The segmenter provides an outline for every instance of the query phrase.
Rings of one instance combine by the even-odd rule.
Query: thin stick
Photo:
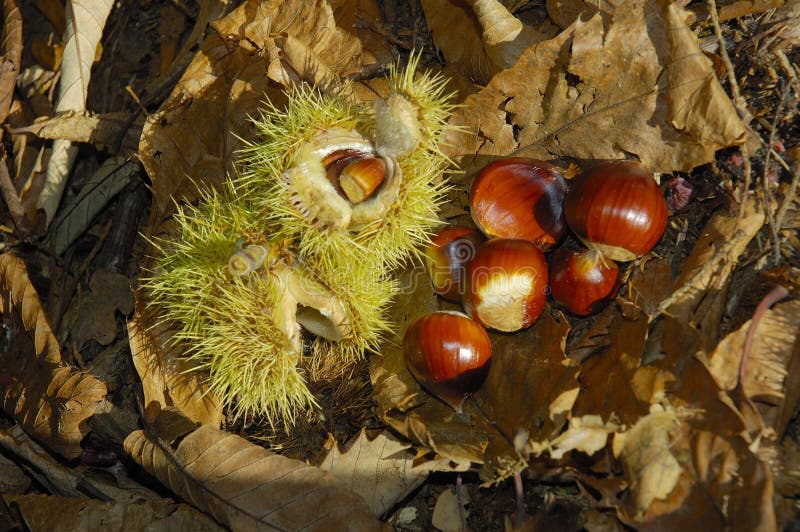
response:
[[[779,227],[777,226],[775,213],[771,207],[771,203],[772,195],[770,191],[768,179],[772,154],[772,150],[768,150],[765,158],[764,167],[762,175],[762,184],[764,192],[765,210],[767,214],[773,240],[775,265],[779,264],[781,259]],[[783,112],[790,90],[790,85],[787,84],[777,107],[771,124],[768,145],[774,147],[776,136],[777,124]]]
[[[720,55],[726,67],[726,72],[731,90],[735,106],[740,117],[746,126],[751,122],[752,116],[742,96],[735,73],[734,67],[728,53],[719,20],[717,8],[715,0],[707,0],[708,8],[715,34],[720,46]],[[749,149],[746,141],[740,148],[743,158],[744,186],[740,200],[739,214],[740,223],[744,215],[748,192],[751,184],[752,176],[752,167]]]
[[[16,190],[12,182],[7,168],[5,151],[0,159],[0,191],[5,201],[17,230],[18,235],[22,241],[27,241],[32,240],[35,236],[35,231],[27,217]]]

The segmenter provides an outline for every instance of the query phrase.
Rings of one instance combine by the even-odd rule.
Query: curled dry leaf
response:
[[[449,140],[448,156],[461,156],[518,154],[547,159],[563,155],[583,159],[616,159],[636,155],[653,171],[687,170],[713,160],[716,149],[745,141],[745,129],[732,104],[717,81],[710,62],[700,52],[695,35],[685,24],[683,11],[674,3],[632,0],[621,4],[610,21],[597,14],[586,21],[579,19],[557,36],[526,49],[514,67],[496,75],[485,89],[467,99],[450,122],[465,129],[453,132]]]
[[[61,64],[61,75],[58,100],[54,111],[83,111],[85,108],[91,74],[91,69],[107,18],[114,3],[109,0],[73,0],[66,3],[66,23],[64,52]],[[60,201],[68,177],[77,154],[77,147],[71,145],[70,141],[59,139],[54,142],[47,168],[47,175],[37,206],[45,211],[48,225],[53,218]]]
[[[660,310],[694,324],[703,335],[705,349],[709,350],[716,344],[730,280],[730,276],[736,266],[739,257],[764,224],[765,216],[760,202],[750,200],[745,207],[746,211],[740,219],[737,215],[722,211],[718,212],[704,228],[691,253],[674,284],[674,291],[661,302]]]
[[[410,444],[400,441],[390,433],[383,432],[370,441],[363,428],[357,437],[344,449],[340,449],[331,435],[326,445],[330,450],[320,465],[320,469],[331,473],[350,489],[359,494],[368,504],[374,515],[381,516],[403,499],[426,480],[430,471],[455,471],[448,464],[448,460],[430,460],[414,465],[415,457]]]
[[[223,418],[221,402],[206,387],[203,380],[192,369],[187,360],[181,357],[178,346],[170,346],[170,331],[156,328],[147,328],[146,309],[142,309],[142,302],[137,298],[134,316],[128,323],[128,333],[133,362],[142,383],[145,405],[158,404],[162,408],[174,406],[192,420],[219,428]]]
[[[756,402],[765,423],[780,437],[785,430],[798,402],[800,391],[800,372],[797,367],[800,362],[800,340],[797,333],[800,328],[800,301],[795,300],[778,305],[765,313],[755,329],[753,343],[748,354],[741,384],[747,397]],[[708,369],[721,389],[730,391],[736,387],[739,381],[745,339],[752,322],[748,320],[741,328],[725,337],[708,357]]]
[[[272,453],[237,436],[204,425],[189,433],[172,445],[154,432],[135,431],[125,439],[125,448],[132,458],[169,488],[199,509],[211,515],[220,523],[235,530],[281,529],[286,530],[381,530],[381,524],[372,517],[364,500],[346,488],[331,475],[305,463]],[[160,431],[169,430],[163,424]]]
[[[13,503],[27,526],[31,530],[47,530],[55,532],[78,530],[150,530],[155,531],[188,530],[200,532],[213,532],[225,530],[210,518],[187,505],[173,502],[168,499],[150,500],[139,500],[128,502],[103,502],[86,498],[53,496],[36,494],[26,495],[5,495],[4,499],[6,503]]]
[[[0,374],[0,397],[4,410],[20,424],[26,432],[55,452],[69,459],[77,457],[81,452],[80,442],[89,430],[88,423],[106,395],[106,385],[90,375],[82,373],[63,364],[58,343],[50,328],[37,294],[30,281],[24,261],[12,253],[5,253],[0,258],[0,295],[3,313],[12,330],[11,348],[0,356],[0,364],[4,369]]]

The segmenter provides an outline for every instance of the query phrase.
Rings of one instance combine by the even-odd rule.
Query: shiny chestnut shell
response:
[[[547,162],[528,158],[506,158],[495,161],[483,168],[472,184],[470,195],[470,206],[473,219],[482,232],[491,238],[513,238],[527,240],[546,250],[558,243],[565,234],[567,229],[563,212],[563,203],[567,190],[564,179],[556,167]]]
[[[409,371],[422,387],[458,410],[466,394],[477,390],[485,380],[490,366],[492,353],[490,340],[484,328],[464,314],[457,312],[440,311],[428,314],[417,319],[409,326],[404,335],[403,344],[404,360]]]
[[[465,266],[471,261],[483,239],[479,232],[473,228],[462,226],[446,226],[431,237],[431,242],[425,249],[426,268],[429,274],[435,293],[453,301],[460,301],[464,291]]]
[[[597,249],[612,260],[627,261],[643,255],[652,249],[662,236],[667,224],[667,206],[662,193],[652,175],[639,162],[611,162],[596,166],[578,176],[571,184],[565,203],[566,221],[570,228],[588,247]]]
[[[569,249],[562,247],[555,251],[550,258],[549,282],[552,297],[556,302],[576,315],[586,316],[599,312],[615,297],[619,287],[619,268],[615,262],[602,256],[599,251],[588,249]]]
[[[482,243],[466,271],[466,290],[462,300],[465,309],[472,318],[484,325],[500,331],[510,332],[529,327],[539,318],[545,304],[548,281],[548,269],[543,252],[529,241],[518,239],[495,239]]]

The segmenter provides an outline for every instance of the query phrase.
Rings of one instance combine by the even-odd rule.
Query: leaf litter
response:
[[[135,251],[129,270],[109,272],[96,265],[106,233],[91,224],[122,185],[91,201],[92,179],[74,200],[88,204],[78,219],[68,219],[69,234],[55,253],[86,260],[76,278],[87,288],[74,300],[64,335],[49,328],[53,312],[42,306],[34,286],[64,264],[6,250],[0,258],[2,313],[9,332],[0,392],[10,425],[0,426],[0,445],[13,456],[38,456],[36,479],[51,495],[30,493],[25,482],[15,482],[17,494],[4,496],[28,527],[53,527],[53,505],[77,527],[108,514],[125,526],[213,528],[330,527],[338,519],[356,529],[374,529],[395,510],[405,512],[407,525],[451,530],[500,524],[480,512],[487,488],[472,491],[457,479],[437,491],[428,474],[475,475],[499,494],[512,476],[518,483],[516,517],[523,516],[521,487],[550,490],[525,523],[552,523],[561,507],[576,507],[572,522],[618,529],[708,526],[769,530],[796,518],[798,450],[794,417],[800,392],[797,381],[799,311],[791,273],[769,278],[787,287],[788,299],[755,313],[736,299],[743,291],[764,291],[764,279],[741,274],[778,265],[766,261],[775,207],[755,196],[743,202],[741,167],[721,164],[719,150],[742,145],[757,133],[740,118],[705,50],[708,13],[692,3],[687,11],[672,2],[614,2],[598,7],[581,2],[547,2],[546,9],[523,2],[421,2],[399,13],[396,3],[250,0],[237,5],[201,6],[192,28],[178,7],[172,15],[188,36],[161,36],[163,46],[148,57],[172,53],[173,67],[151,64],[144,91],[151,97],[137,151],[154,193],[148,235],[170,234],[175,201],[195,201],[201,188],[218,186],[233,169],[236,151],[252,133],[248,121],[266,101],[282,106],[286,90],[303,82],[323,92],[347,91],[352,78],[357,99],[373,100],[382,83],[374,78],[393,60],[397,47],[431,38],[462,95],[447,152],[461,167],[443,217],[468,221],[464,191],[478,167],[499,156],[518,155],[585,161],[637,157],[655,172],[681,175],[694,194],[673,216],[675,223],[653,254],[631,265],[618,299],[597,317],[581,321],[551,306],[531,329],[512,335],[491,334],[495,355],[488,379],[458,413],[425,392],[404,368],[401,334],[415,316],[450,305],[438,300],[417,267],[398,274],[409,288],[392,306],[396,333],[368,363],[375,417],[350,419],[344,410],[327,413],[328,440],[322,449],[283,449],[295,458],[282,457],[233,433],[255,437],[250,420],[231,426],[216,400],[168,341],[168,331],[148,330],[146,310],[126,299],[127,278],[135,282],[144,244]],[[21,123],[14,105],[29,106],[35,100],[13,100],[14,185],[28,205],[38,197],[27,143],[50,138],[99,143],[112,153],[139,111],[134,105],[105,104],[84,114],[27,113],[40,119]],[[131,501],[63,500],[58,495],[117,493],[81,469],[46,462],[47,453],[81,460],[88,442],[105,437],[192,507],[164,499]],[[126,330],[144,401],[127,384],[113,394],[83,366],[92,351],[118,338],[120,318],[134,313]],[[720,18],[759,20],[766,5],[721,4]],[[797,272],[792,216],[786,216],[778,256]],[[87,57],[61,62],[62,81],[84,76],[79,88],[85,95]],[[790,30],[768,44],[798,62]],[[797,190],[796,158],[787,165],[780,191]],[[720,204],[696,195],[704,185],[690,180],[709,179]],[[48,220],[56,218],[59,194],[45,206]],[[46,72],[27,94],[51,88]],[[796,198],[787,195],[782,212],[796,212]],[[31,455],[26,433],[44,446]],[[131,414],[146,428],[127,430]],[[689,239],[691,254],[682,257],[681,239]],[[800,138],[788,125],[783,142]],[[436,495],[427,509],[421,501],[425,493]],[[47,482],[60,477],[66,494]],[[566,485],[578,488],[575,496],[560,493]],[[774,194],[766,180],[757,193]],[[417,32],[426,23],[430,36]]]

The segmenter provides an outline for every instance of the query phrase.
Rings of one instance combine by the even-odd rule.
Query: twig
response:
[[[768,179],[772,154],[773,150],[769,149],[766,154],[762,176],[762,184],[764,191],[765,210],[767,214],[774,245],[774,255],[775,265],[779,264],[781,259],[779,227],[776,223],[776,217],[771,206],[772,195],[770,191]],[[768,143],[770,147],[775,145],[777,124],[783,112],[789,93],[790,85],[787,84],[777,107],[772,121],[769,127],[770,130]]]
[[[719,18],[715,0],[707,0],[708,8],[715,34],[720,45],[720,55],[726,67],[726,72],[734,102],[741,119],[747,127],[752,119],[752,116],[742,96],[735,73],[734,67],[728,53],[721,27],[719,22]],[[752,178],[752,165],[748,146],[746,141],[740,148],[743,158],[743,163],[744,185],[740,199],[739,212],[740,223],[744,215],[748,191],[750,187]]]
[[[464,506],[463,493],[462,478],[460,474],[458,474],[456,484],[456,494],[459,517],[459,531],[464,532],[467,530],[466,523],[466,518],[464,514]]]
[[[21,240],[26,241],[32,240],[35,236],[35,231],[27,217],[16,190],[11,180],[6,163],[6,155],[4,151],[0,157],[0,191],[6,203]]]

